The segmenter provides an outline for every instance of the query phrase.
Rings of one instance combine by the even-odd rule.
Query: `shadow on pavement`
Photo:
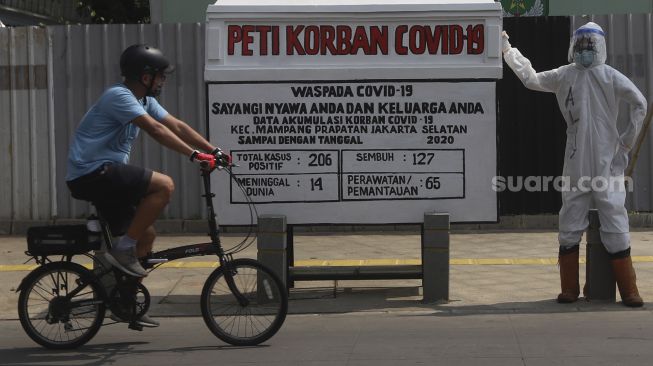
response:
[[[624,306],[620,303],[596,302],[589,302],[581,298],[576,303],[568,304],[559,304],[553,299],[548,300],[506,302],[502,303],[475,305],[465,305],[457,306],[454,301],[447,304],[434,305],[430,308],[437,311],[430,316],[449,317],[475,315],[490,314],[534,314],[557,313],[598,312],[609,312],[636,311],[647,310],[646,307],[638,309],[629,308]]]
[[[51,350],[39,346],[20,348],[15,348],[3,351],[2,365],[34,365],[41,364],[60,365],[83,362],[86,365],[92,366],[97,365],[104,365],[114,362],[116,357],[134,353],[133,347],[149,343],[150,342],[117,342],[112,343],[85,345],[73,350]]]
[[[620,302],[588,301],[581,297],[575,304],[560,304],[556,302],[553,296],[549,299],[538,299],[526,301],[486,302],[452,299],[446,303],[422,303],[421,287],[413,287],[337,288],[316,288],[291,291],[290,314],[313,313],[380,312],[434,312],[429,315],[445,317],[449,317],[486,314],[526,314],[630,311],[648,310],[646,305],[639,309],[634,309],[623,306]]]
[[[229,345],[187,347],[141,350],[143,349],[134,349],[135,346],[149,344],[149,342],[117,342],[115,343],[109,343],[85,345],[73,350],[51,350],[37,346],[33,347],[15,348],[9,350],[3,351],[2,365],[35,365],[39,364],[56,365],[67,365],[72,363],[77,364],[82,363],[87,366],[96,366],[105,365],[113,363],[120,364],[120,357],[139,355],[157,354],[162,352],[185,353],[199,351],[207,351],[218,350],[222,351],[237,350],[252,348],[265,348],[269,345],[261,345],[249,347],[237,347]]]
[[[423,303],[420,286],[402,287],[325,287],[295,288],[290,290],[289,314],[332,314],[358,312],[430,312],[435,316],[448,317],[487,314],[525,314],[629,311],[648,310],[646,305],[638,310],[623,306],[620,301],[615,303],[597,301],[587,302],[582,297],[574,304],[558,304],[553,295],[548,299],[544,293],[541,299],[508,301],[501,302],[491,298],[467,299],[456,299],[454,295],[447,303]],[[150,313],[155,316],[201,316],[199,295],[172,295],[164,297],[153,297]]]

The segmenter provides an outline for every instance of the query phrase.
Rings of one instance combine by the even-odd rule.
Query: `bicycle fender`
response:
[[[20,292],[23,288],[27,278],[29,277],[29,275],[27,276],[21,280],[21,282],[17,288],[16,287],[15,293],[16,293]]]
[[[26,283],[30,283],[34,277],[38,275],[42,272],[47,270],[51,267],[60,267],[58,266],[70,267],[83,270],[79,272],[90,278],[90,281],[97,282],[93,277],[92,273],[86,268],[78,264],[71,262],[64,262],[58,261],[56,262],[52,262],[42,265],[37,268],[33,270],[25,277],[21,281],[21,282],[15,291],[17,293],[23,290]],[[100,291],[104,291],[104,294],[106,298],[106,291],[104,286],[100,286]]]
[[[25,283],[29,283],[31,280],[36,274],[43,266],[41,266],[33,270],[26,276],[22,279],[18,287],[16,288],[15,293],[17,293],[23,290],[25,286]]]

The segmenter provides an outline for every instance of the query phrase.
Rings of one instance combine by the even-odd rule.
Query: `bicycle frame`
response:
[[[145,269],[153,268],[157,263],[170,261],[183,258],[208,255],[217,255],[219,260],[219,265],[224,268],[225,278],[229,288],[237,299],[241,306],[247,306],[249,302],[240,292],[233,282],[233,270],[230,265],[232,258],[231,254],[226,254],[221,246],[219,226],[218,227],[213,201],[215,194],[211,192],[210,177],[210,173],[216,169],[202,165],[201,170],[201,174],[203,181],[205,202],[208,212],[208,217],[209,235],[212,241],[208,243],[199,243],[176,247],[152,253],[142,261]],[[107,225],[103,221],[102,225],[105,237],[109,239],[106,243],[110,243],[111,236]]]
[[[146,269],[151,268],[155,265],[147,261],[153,260],[153,262],[160,260],[170,261],[183,258],[216,254],[219,258],[221,267],[232,258],[227,258],[227,254],[223,252],[219,235],[219,227],[217,223],[213,202],[213,197],[216,195],[211,192],[210,181],[210,175],[211,171],[202,168],[202,177],[205,194],[203,195],[208,211],[208,217],[209,235],[212,241],[208,243],[201,243],[186,245],[155,252],[146,258],[143,265]]]
[[[224,252],[221,246],[219,227],[216,220],[216,216],[212,198],[216,195],[211,192],[210,183],[210,175],[211,171],[201,168],[205,194],[201,196],[205,198],[205,202],[208,209],[208,217],[209,235],[212,242],[185,245],[151,253],[144,259],[143,267],[147,269],[154,267],[156,263],[197,256],[212,255],[216,254],[220,259],[220,265],[225,265],[224,260],[230,260]],[[107,244],[107,250],[110,250],[112,246],[112,235],[107,222],[100,216],[100,221],[103,238]],[[154,260],[155,263],[148,263],[148,260]]]

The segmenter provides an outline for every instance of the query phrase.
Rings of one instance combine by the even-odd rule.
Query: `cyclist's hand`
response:
[[[204,168],[212,169],[214,168],[216,164],[216,160],[215,156],[211,154],[201,153],[197,150],[194,150],[192,154],[190,156],[190,160],[194,162],[198,162]]]
[[[215,148],[211,153],[215,158],[217,165],[223,167],[228,167],[233,165],[232,156],[219,148]]]

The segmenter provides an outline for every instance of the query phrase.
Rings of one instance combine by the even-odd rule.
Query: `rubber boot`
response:
[[[632,260],[630,256],[627,256],[623,258],[612,259],[612,266],[623,304],[629,307],[639,307],[643,306],[643,299],[640,297],[636,283],[636,275],[632,264]]]
[[[557,298],[557,303],[572,303],[577,301],[580,293],[579,282],[579,247],[577,246],[567,249],[560,248],[558,263],[559,262],[561,286],[561,292]]]

